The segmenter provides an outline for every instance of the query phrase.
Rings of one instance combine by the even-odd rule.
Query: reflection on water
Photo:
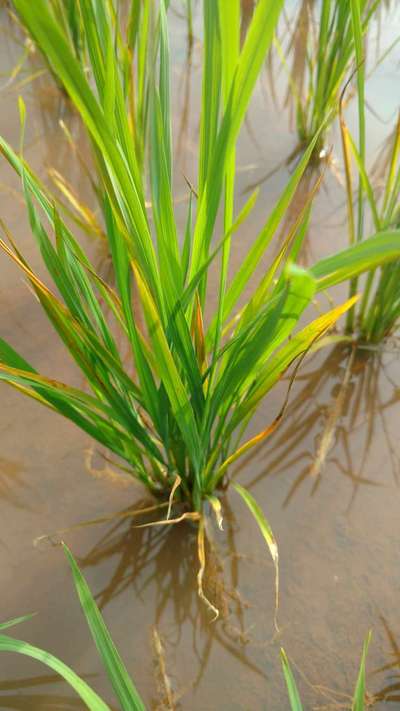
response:
[[[47,685],[62,684],[62,678],[55,674],[44,674],[31,677],[20,678],[14,682],[10,681],[6,682],[0,681],[0,697],[1,709],[8,709],[18,711],[25,711],[28,709],[37,709],[41,711],[75,711],[76,709],[82,711],[83,705],[81,700],[65,694],[53,694],[50,696],[46,693],[45,689]],[[82,676],[86,682],[90,683],[90,675]],[[44,687],[44,691],[33,691],[39,687]],[[26,689],[30,692],[26,694]]]
[[[381,622],[385,632],[390,650],[389,657],[392,661],[371,672],[371,676],[385,674],[386,678],[384,684],[381,689],[373,694],[373,699],[376,703],[380,701],[393,703],[400,702],[400,648],[399,643],[389,623],[386,618],[382,616]]]
[[[397,441],[390,432],[388,418],[393,417],[393,410],[400,401],[400,384],[396,383],[390,374],[390,362],[398,360],[397,347],[389,357],[384,347],[379,352],[360,351],[356,354],[342,347],[336,349],[307,373],[298,377],[299,392],[291,402],[288,416],[274,442],[265,443],[267,467],[251,481],[251,486],[265,477],[281,474],[286,471],[294,471],[295,476],[283,504],[287,507],[299,488],[305,483],[309,484],[311,497],[317,493],[328,462],[334,463],[337,473],[344,475],[352,486],[352,491],[347,510],[351,509],[360,486],[384,486],[378,475],[375,480],[364,475],[377,428],[390,459],[393,482],[398,486],[400,473],[400,455],[397,450]],[[310,438],[314,439],[314,448],[308,449]],[[352,445],[357,434],[357,450]]]
[[[210,659],[213,645],[221,646],[247,669],[265,679],[265,671],[246,654],[246,647],[251,641],[245,629],[243,611],[247,607],[240,594],[239,573],[238,566],[240,557],[235,549],[235,524],[228,501],[224,501],[225,551],[217,549],[210,526],[206,554],[205,594],[220,612],[220,621],[216,624],[210,624],[210,614],[198,596],[196,577],[199,564],[197,546],[197,532],[194,527],[184,523],[170,527],[136,527],[133,521],[120,520],[112,523],[90,550],[79,562],[83,569],[99,566],[107,562],[110,573],[104,585],[95,596],[101,610],[117,598],[127,592],[136,599],[143,600],[151,593],[153,625],[158,630],[167,619],[169,632],[165,639],[168,652],[182,644],[183,630],[189,626],[191,630],[193,655],[196,660],[195,675],[189,684],[194,690],[202,679]],[[134,507],[140,512],[149,502],[141,501]]]
[[[23,492],[29,491],[30,487],[23,474],[25,467],[20,463],[0,457],[0,500],[6,501],[16,507],[24,509],[29,509],[29,505],[26,501],[26,495],[23,497]]]
[[[84,707],[80,701],[64,695],[52,695],[51,697],[47,694],[25,694],[22,696],[18,693],[14,694],[1,694],[0,700],[2,709],[8,709],[18,711],[28,711],[28,709],[36,709],[42,711],[73,711],[77,709],[82,711]],[[17,692],[21,688],[25,687],[18,682],[15,683],[14,688]],[[4,686],[0,684],[0,692]],[[36,681],[32,680],[33,684]]]

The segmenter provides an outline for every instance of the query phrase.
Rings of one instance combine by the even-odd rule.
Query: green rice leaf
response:
[[[120,656],[113,642],[88,586],[72,554],[64,544],[64,550],[70,566],[81,605],[98,651],[100,655],[115,693],[123,711],[145,711],[145,707],[133,683],[128,674]]]
[[[262,510],[248,490],[243,487],[238,483],[234,483],[233,486],[244,502],[254,517],[257,523],[268,548],[275,567],[275,614],[274,618],[276,630],[278,630],[277,621],[277,616],[279,601],[279,556],[277,543],[269,523]]]
[[[260,338],[262,335],[263,347],[259,359],[251,360],[249,356],[246,378],[241,386],[241,393],[245,389],[247,384],[255,379],[255,369],[263,365],[277,348],[289,337],[302,314],[314,297],[316,286],[313,276],[307,271],[295,265],[291,265],[286,269],[285,278],[282,289],[278,289],[278,295],[284,296],[284,302],[273,329],[270,324],[262,324]],[[248,347],[250,355],[257,342],[253,336],[251,336],[252,345]]]
[[[191,403],[183,384],[170,349],[155,305],[147,286],[134,263],[133,266],[136,279],[147,323],[149,334],[153,347],[159,375],[167,393],[174,415],[179,426],[193,463],[198,467],[201,457],[201,450],[197,427]]]
[[[29,0],[16,0],[15,5],[24,22],[46,56],[77,107],[96,146],[105,169],[104,179],[108,182],[110,195],[115,209],[123,218],[125,222],[132,229],[130,247],[135,253],[145,274],[154,295],[162,301],[159,285],[157,261],[144,208],[144,199],[141,186],[138,182],[138,174],[132,161],[135,154],[134,150],[123,151],[106,119],[103,108],[93,93],[82,68],[77,61],[66,41],[61,28],[50,13],[45,0],[38,0],[34,4]],[[116,87],[116,100],[119,105],[119,137],[123,145],[130,141],[127,131],[127,119]],[[93,63],[97,70],[101,82],[103,61],[96,46]],[[92,23],[88,20],[85,24],[85,28],[92,28]],[[89,8],[90,3],[81,3],[82,8]],[[94,48],[97,42],[94,38],[91,44]]]
[[[317,280],[317,290],[321,291],[347,280],[362,273],[373,269],[384,264],[400,258],[400,230],[393,230],[379,233],[352,246],[336,254],[321,260],[311,267],[310,271]]]
[[[49,653],[27,643],[4,635],[0,635],[0,651],[17,653],[35,659],[54,671],[62,677],[77,693],[90,711],[111,711],[110,707],[91,689],[87,683],[83,680],[71,669],[61,661]],[[131,706],[129,711],[134,711],[135,707]],[[145,707],[137,707],[142,709]]]
[[[16,625],[29,620],[33,618],[36,614],[37,613],[32,613],[27,615],[16,618],[13,619],[0,624],[0,630],[2,631]]]
[[[221,82],[214,79],[221,76],[221,61],[220,22],[218,3],[216,0],[203,0],[204,29],[204,63],[202,97],[202,106],[200,132],[199,179],[199,195],[202,196],[213,156],[217,137],[221,90]]]
[[[222,317],[224,322],[236,305],[245,288],[249,282],[273,238],[279,225],[287,210],[293,198],[308,164],[318,137],[319,131],[306,150],[280,197],[272,210],[264,227],[250,248],[234,276],[227,290]],[[211,324],[207,334],[207,344],[215,338],[215,332],[217,321],[217,314]]]
[[[364,711],[365,707],[365,672],[366,658],[372,634],[370,630],[364,643],[361,661],[359,671],[356,687],[353,699],[352,711]]]
[[[283,671],[287,687],[289,698],[291,711],[303,711],[303,707],[300,698],[299,694],[293,674],[291,670],[287,656],[284,650],[281,648],[280,652]]]
[[[297,333],[275,353],[265,365],[258,371],[254,386],[243,400],[233,415],[228,431],[232,431],[254,412],[261,401],[295,359],[305,352],[324,334],[328,331],[345,312],[352,307],[357,300],[356,296],[341,305],[329,311],[313,321]]]
[[[277,565],[279,559],[277,543],[271,528],[262,510],[250,492],[238,483],[234,483],[233,485],[236,491],[241,497],[253,515],[266,542],[275,565]]]
[[[4,339],[0,338],[0,361],[12,367],[32,373],[36,373],[33,367],[21,356],[13,349],[11,345],[7,343]]]
[[[283,3],[283,0],[258,0],[243,48],[240,54],[226,110],[216,139],[212,157],[209,162],[205,183],[202,191],[194,235],[190,273],[191,279],[202,265],[203,260],[207,258],[211,238],[220,200],[226,169],[244,118],[254,86],[266,54],[271,44]],[[212,0],[212,4],[217,8],[218,3]]]

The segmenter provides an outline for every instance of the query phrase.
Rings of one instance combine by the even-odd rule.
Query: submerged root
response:
[[[169,518],[174,503],[173,498],[181,480],[177,477],[171,491],[169,499],[170,500],[138,508],[132,508],[80,522],[69,527],[58,529],[51,533],[41,535],[34,539],[33,543],[34,547],[43,546],[57,547],[62,545],[65,536],[91,526],[106,524],[117,521],[132,519],[129,530],[166,526],[170,527],[186,521],[192,521],[196,524],[198,568],[197,577],[197,595],[211,614],[211,622],[221,618],[225,623],[231,612],[231,604],[235,603],[241,608],[246,606],[241,600],[235,589],[229,590],[224,587],[224,567],[216,551],[211,538],[211,532],[206,531],[207,522],[205,515],[195,511],[187,511],[179,512],[173,518]],[[134,519],[160,514],[164,510],[163,517],[148,521],[135,523]],[[216,521],[219,529],[221,524],[221,510],[217,507]],[[243,640],[243,630],[237,630],[234,636]],[[170,705],[166,708],[174,708]]]
[[[352,373],[356,350],[357,349],[353,348],[345,371],[344,376],[337,395],[330,409],[325,427],[313,462],[308,472],[312,477],[317,478],[321,475],[324,466],[328,455],[333,446],[338,423],[343,413],[344,407]]]
[[[213,621],[217,619],[216,610],[218,614],[218,618],[222,621],[225,632],[233,639],[243,639],[244,633],[242,625],[240,629],[228,623],[232,612],[232,608],[235,608],[240,617],[243,610],[251,606],[243,600],[235,586],[231,584],[227,585],[226,580],[225,560],[220,555],[213,538],[211,527],[212,519],[204,518],[202,525],[199,525],[198,538],[198,555],[200,566],[198,573],[198,593],[200,598],[213,614]]]

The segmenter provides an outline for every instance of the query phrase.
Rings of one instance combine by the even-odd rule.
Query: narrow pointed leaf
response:
[[[303,707],[300,698],[299,694],[293,674],[291,670],[287,656],[284,650],[281,647],[281,659],[283,671],[287,687],[289,698],[291,711],[303,711]]]
[[[61,661],[49,653],[26,642],[14,639],[4,635],[0,635],[0,651],[17,653],[34,659],[44,664],[58,674],[75,690],[90,711],[111,711],[110,707],[89,687],[87,683],[80,678],[74,671]],[[136,707],[130,706],[131,711]]]
[[[94,640],[116,695],[123,711],[145,711],[144,705],[133,683],[128,674],[120,656],[113,642],[88,586],[74,558],[68,548],[64,544],[64,550],[70,566],[81,605]]]

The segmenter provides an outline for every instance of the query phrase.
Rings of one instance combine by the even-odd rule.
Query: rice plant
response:
[[[70,550],[63,544],[66,557],[71,569],[76,590],[85,618],[108,678],[110,682],[121,711],[146,711],[146,707],[113,642],[107,627],[88,586]],[[33,615],[27,615],[0,624],[0,652],[8,652],[20,654],[40,662],[63,678],[82,700],[90,711],[111,711],[111,707],[77,674],[67,665],[49,652],[3,633],[8,629],[30,619]],[[291,711],[302,711],[303,707],[293,674],[283,648],[281,654],[282,665]],[[365,663],[371,634],[369,634],[364,645],[357,682],[352,705],[352,711],[362,711],[365,707]]]
[[[389,148],[385,163],[378,185],[374,187],[372,178],[346,125],[342,122],[343,143],[347,168],[346,181],[349,218],[349,238],[351,242],[362,239],[366,230],[363,226],[367,220],[363,219],[360,232],[356,233],[356,222],[353,204],[361,205],[363,209],[368,206],[375,230],[384,230],[393,226],[397,227],[400,222],[400,162],[399,158],[400,140],[400,117],[390,138]],[[397,260],[392,263],[370,273],[366,280],[361,301],[348,323],[348,330],[356,332],[362,343],[378,343],[395,332],[400,318],[400,262]],[[350,163],[352,155],[354,157],[361,183],[361,190],[355,202]],[[352,287],[352,291],[357,290],[357,282]]]
[[[53,327],[87,380],[90,391],[74,388],[38,373],[11,345],[0,339],[0,379],[75,423],[117,457],[116,461],[156,496],[170,503],[164,524],[189,519],[199,523],[199,593],[204,571],[204,508],[210,508],[221,524],[221,507],[217,492],[228,484],[231,465],[272,433],[282,418],[287,402],[259,434],[244,440],[245,429],[267,393],[296,359],[301,358],[355,301],[356,296],[293,332],[304,312],[319,292],[400,257],[399,230],[386,230],[304,270],[295,264],[311,211],[311,194],[259,279],[254,276],[288,208],[318,140],[317,132],[234,276],[229,280],[229,262],[232,239],[256,202],[257,192],[238,210],[235,197],[235,145],[252,93],[273,38],[283,2],[258,0],[241,49],[239,1],[204,0],[204,49],[198,185],[189,189],[186,226],[181,232],[174,209],[171,128],[168,27],[165,0],[159,2],[157,17],[157,56],[149,83],[149,196],[145,191],[134,137],[130,129],[127,99],[110,24],[103,15],[106,5],[100,0],[79,0],[83,35],[94,83],[83,69],[46,0],[15,0],[16,9],[80,113],[96,152],[95,170],[103,205],[104,225],[115,272],[115,289],[103,280],[23,156],[24,104],[20,102],[22,137],[18,154],[1,138],[0,150],[21,177],[31,228],[54,288],[47,286],[31,268],[5,226],[1,248],[21,269]],[[255,516],[276,564],[277,546],[266,519],[249,493],[237,484],[236,489]],[[217,289],[208,277],[216,260],[220,266]],[[217,305],[207,322],[204,315],[216,292]],[[127,344],[130,355],[128,363],[123,355]],[[217,217],[222,214],[221,235]]]
[[[281,60],[288,73],[289,79],[288,97],[293,98],[295,118],[300,147],[306,146],[321,126],[325,123],[325,131],[337,113],[339,105],[339,98],[346,75],[354,63],[355,49],[353,29],[352,7],[358,5],[361,23],[361,34],[364,39],[371,21],[382,0],[322,0],[319,4],[309,0],[302,0],[295,22],[295,28],[291,36],[289,48],[284,50],[277,39],[277,48]],[[324,149],[324,131],[319,137],[314,154],[317,158]],[[291,49],[293,53],[292,67],[288,63],[287,54]]]
[[[340,121],[346,186],[349,244],[354,244],[362,242],[370,229],[369,225],[372,220],[373,229],[378,232],[398,226],[400,221],[400,115],[390,139],[378,186],[374,186],[372,177],[367,167],[366,150],[367,138],[365,92],[365,76],[364,55],[362,43],[362,22],[356,8],[353,19],[357,65],[358,125],[358,145],[353,138],[344,119],[343,100],[347,85],[343,89],[340,105]],[[359,306],[348,313],[347,330],[356,333],[360,341],[370,343],[377,343],[394,332],[400,316],[400,261],[396,260],[392,263],[368,274]],[[352,161],[356,165],[358,181],[357,189],[353,186]],[[350,294],[356,293],[359,285],[357,277],[351,281]]]

